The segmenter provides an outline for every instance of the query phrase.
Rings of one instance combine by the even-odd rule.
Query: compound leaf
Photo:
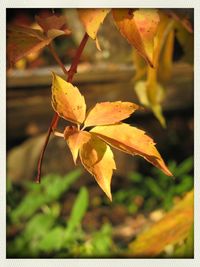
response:
[[[137,128],[124,123],[119,124],[106,126],[99,126],[92,128],[91,132],[96,134],[100,138],[112,146],[124,152],[129,154],[142,156],[144,158],[156,167],[162,170],[167,176],[172,176],[171,172],[169,171],[157,149],[156,149],[154,141],[141,130]]]
[[[89,112],[84,123],[85,127],[97,125],[103,125],[114,124],[119,122],[129,117],[135,110],[139,108],[139,106],[135,104],[130,102],[125,102],[118,101],[114,102],[107,102],[97,103],[93,109]]]
[[[82,124],[85,118],[86,106],[84,96],[82,96],[78,88],[72,85],[71,83],[67,82],[57,75],[53,73],[52,90],[52,105],[54,109],[58,114],[61,117],[72,122]]]

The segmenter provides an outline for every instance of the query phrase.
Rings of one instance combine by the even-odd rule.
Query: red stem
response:
[[[41,169],[45,151],[50,138],[51,134],[57,126],[59,119],[59,115],[56,113],[55,113],[48,130],[44,144],[39,158],[37,172],[36,183],[40,183],[41,177]],[[63,71],[66,76],[67,73],[67,80],[68,82],[72,82],[74,74],[77,72],[77,68],[80,58],[80,57],[87,42],[89,37],[87,33],[86,32],[76,52],[76,54],[73,60],[70,68],[68,72],[64,71],[63,67],[61,67]],[[54,53],[52,53],[56,61],[58,62],[58,57],[54,50]],[[64,66],[63,64],[58,64],[61,66],[61,65]],[[50,48],[51,52],[53,51]],[[60,62],[62,63],[59,59]]]

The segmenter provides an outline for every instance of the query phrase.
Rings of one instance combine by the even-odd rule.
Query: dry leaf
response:
[[[154,65],[153,59],[154,43],[154,38],[156,34],[158,26],[160,20],[159,15],[156,9],[141,9],[134,11],[130,9],[113,9],[113,17],[120,32],[125,39],[132,45],[133,45],[144,59],[152,66]]]
[[[105,18],[110,11],[110,9],[94,8],[80,8],[82,9],[77,9],[79,16],[80,19],[88,35],[94,40],[96,39],[98,31]]]
[[[187,193],[185,197],[181,201],[176,204],[174,208],[170,211],[159,221],[154,224],[148,229],[144,232],[139,235],[136,240],[132,242],[129,246],[129,255],[136,257],[153,257],[157,256],[164,250],[167,245],[172,244],[176,244],[181,241],[182,241],[187,237],[192,226],[194,220],[193,215],[194,210],[193,203],[194,194],[192,190],[191,192]]]
[[[85,118],[86,106],[84,97],[82,96],[77,87],[73,86],[72,84],[67,82],[57,75],[53,73],[52,90],[52,105],[54,109],[58,114],[61,117],[72,122],[80,124],[83,123],[83,122]]]
[[[67,28],[66,23],[66,18],[64,16],[52,15],[53,16],[44,17],[36,16],[36,21],[48,36],[49,31],[54,30],[60,30],[61,33],[62,31],[62,34],[70,34],[70,32]],[[51,35],[52,37],[52,34]]]
[[[84,123],[85,127],[97,125],[103,125],[114,124],[119,122],[129,117],[135,110],[139,108],[139,106],[135,104],[130,102],[125,102],[117,101],[115,102],[107,102],[97,103],[94,108],[92,108],[88,114]]]
[[[17,61],[31,53],[33,53],[37,52],[46,46],[49,45],[52,40],[57,37],[64,34],[68,34],[71,32],[67,29],[62,30],[55,27],[59,27],[58,23],[53,26],[53,20],[51,24],[50,21],[50,16],[48,23],[45,24],[45,19],[44,22],[40,17],[36,17],[38,18],[41,24],[43,22],[43,26],[47,32],[44,31],[46,34],[39,30],[26,27],[22,26],[13,26],[8,28],[8,36],[7,49],[8,59],[10,66],[13,66]],[[54,17],[54,21],[55,23],[55,19]]]
[[[90,131],[96,134],[96,135],[107,143],[116,148],[124,152],[129,154],[142,156],[144,158],[152,164],[163,171],[167,176],[172,176],[171,172],[169,171],[157,149],[156,149],[154,141],[141,130],[137,128],[124,123],[119,124],[106,126],[97,126]]]
[[[43,35],[41,31],[21,26],[14,26],[9,28],[8,29],[8,33],[7,50],[8,58],[10,66],[13,66],[17,61],[31,53],[33,53],[37,52],[46,46],[51,42],[51,39]]]
[[[112,199],[111,190],[110,188],[113,169],[116,169],[115,160],[114,162],[113,154],[109,146],[104,142],[94,135],[90,134],[91,137],[89,141],[82,146],[80,150],[80,155],[81,161],[83,165],[86,169],[89,172],[94,176],[97,182],[102,189],[111,201]]]

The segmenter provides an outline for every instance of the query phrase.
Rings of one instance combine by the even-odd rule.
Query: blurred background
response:
[[[166,176],[140,157],[132,157],[113,149],[117,167],[112,179],[112,189],[113,199],[112,203],[108,200],[95,181],[80,165],[75,166],[68,148],[64,140],[52,136],[45,154],[42,170],[42,179],[41,184],[35,184],[34,180],[37,173],[37,163],[47,130],[54,112],[51,105],[51,70],[63,77],[62,70],[56,65],[53,57],[47,49],[29,56],[18,61],[13,68],[7,70],[7,258],[37,258],[48,257],[53,258],[82,257],[137,257],[132,245],[142,233],[161,221],[165,224],[166,215],[170,217],[171,211],[179,205],[193,188],[194,122],[193,39],[191,32],[186,39],[184,45],[175,37],[173,47],[173,65],[171,77],[164,82],[165,96],[162,105],[168,128],[164,129],[148,109],[136,112],[125,122],[144,130],[152,137],[157,144],[157,148],[174,175],[175,179]],[[98,35],[99,41],[102,51],[96,49],[95,43],[90,39],[83,53],[73,82],[85,97],[88,109],[98,102],[119,100],[140,103],[134,90],[134,77],[136,70],[133,58],[133,48],[122,38],[109,14],[106,18]],[[7,26],[20,25],[35,27],[35,15],[44,15],[61,14],[66,17],[66,23],[72,32],[70,36],[62,36],[54,40],[54,47],[62,61],[66,66],[70,65],[84,32],[75,9],[7,9]],[[192,242],[186,234],[181,238],[163,245],[153,257],[192,257]],[[193,23],[193,9],[175,10],[187,15],[190,22]],[[58,126],[61,132],[68,123],[61,119]],[[144,250],[140,257],[150,256]]]

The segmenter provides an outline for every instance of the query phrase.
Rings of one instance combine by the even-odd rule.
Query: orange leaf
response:
[[[126,153],[134,155],[139,155],[143,157],[152,164],[163,171],[167,176],[172,176],[171,172],[169,171],[157,149],[156,149],[154,141],[141,130],[135,127],[131,127],[130,125],[123,123],[119,124],[106,126],[98,126],[92,129],[91,132],[95,133],[97,136],[112,146]]]
[[[66,18],[63,16],[51,15],[53,16],[44,17],[36,16],[36,21],[44,31],[46,33],[47,33],[51,30],[55,29],[58,30],[62,30],[60,31],[64,33],[62,34],[70,34],[70,31],[67,29],[66,24]]]
[[[109,13],[110,9],[95,8],[91,8],[87,9],[86,8],[82,9],[78,9],[78,11],[79,17],[85,29],[85,30],[90,37],[95,40],[97,35],[97,33],[107,14]]]
[[[41,31],[21,26],[13,26],[9,28],[8,29],[8,40],[7,45],[8,59],[11,66],[14,64],[23,57],[26,56],[31,53],[39,51],[50,43],[52,39],[47,37],[43,35]]]
[[[112,199],[111,190],[110,188],[113,169],[116,169],[115,160],[114,162],[113,154],[109,146],[104,142],[91,133],[90,136],[90,140],[81,147],[80,151],[80,155],[81,161],[83,165],[86,169],[89,172],[94,176],[97,182],[102,189],[111,201]]]
[[[138,110],[139,106],[133,103],[129,102],[124,102],[118,101],[116,102],[107,102],[97,103],[93,109],[89,112],[84,123],[85,127],[97,125],[103,125],[114,124],[129,117],[131,113],[133,113],[137,108]]]
[[[136,240],[132,242],[129,246],[129,256],[142,257],[153,257],[157,256],[164,250],[167,245],[172,244],[176,244],[181,241],[188,237],[189,232],[193,224],[193,220],[194,220],[193,216],[194,204],[193,205],[194,192],[190,190],[182,200],[175,205],[173,209],[166,214],[162,219],[154,224],[148,229],[139,235]]]
[[[133,12],[129,9],[113,9],[113,16],[117,26],[119,30],[122,35],[130,44],[134,46],[137,50],[152,67],[154,65],[153,58],[154,42],[154,38],[156,34],[159,22],[160,21],[158,13],[156,9],[140,9]]]
[[[64,131],[64,138],[67,142],[68,145],[71,151],[75,165],[78,156],[79,150],[83,145],[85,143],[89,141],[91,137],[91,134],[85,131],[78,131],[77,127],[73,126],[67,126]]]
[[[85,118],[86,106],[84,97],[82,96],[77,87],[73,86],[72,84],[67,82],[60,77],[53,73],[52,90],[52,105],[54,109],[58,114],[61,117],[72,122],[82,124]]]

